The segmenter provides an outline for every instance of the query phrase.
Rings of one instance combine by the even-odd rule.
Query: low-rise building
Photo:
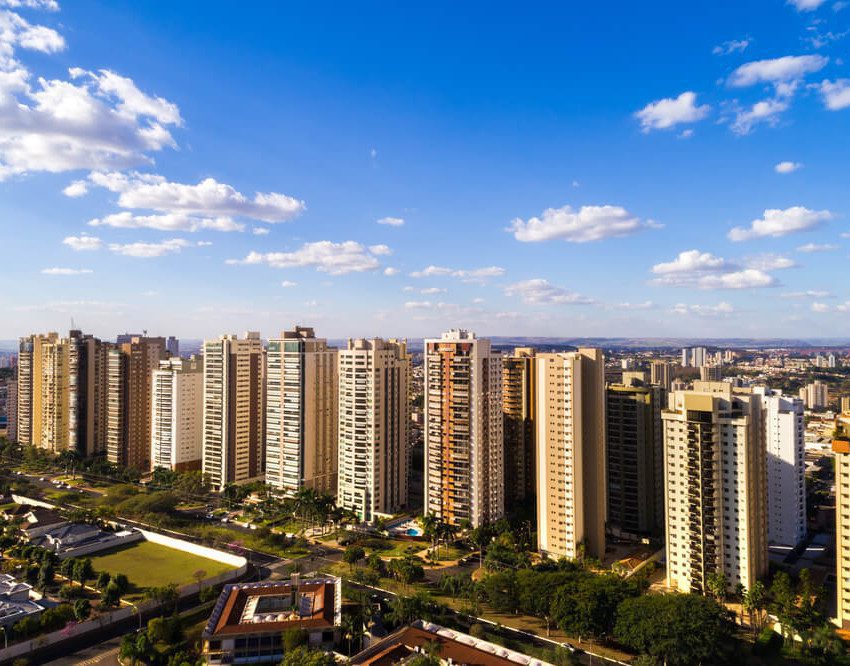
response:
[[[29,598],[32,592],[32,586],[18,581],[9,574],[0,574],[0,627],[7,629],[26,617],[39,615],[44,611],[44,607]]]
[[[340,578],[329,576],[301,580],[296,573],[290,581],[225,585],[202,635],[203,655],[207,664],[277,664],[283,659],[283,633],[291,628],[306,631],[309,647],[331,649],[338,638],[341,621],[342,591]]]
[[[82,556],[142,540],[142,533],[135,529],[125,530],[114,532],[103,530],[94,525],[73,523],[61,525],[48,530],[43,534],[32,539],[30,543],[54,552],[61,559],[65,559]]]

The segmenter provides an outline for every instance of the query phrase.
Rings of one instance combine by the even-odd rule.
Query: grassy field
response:
[[[146,588],[162,586],[173,582],[180,586],[197,581],[192,574],[199,570],[206,571],[206,579],[234,568],[229,565],[147,541],[141,541],[133,544],[92,556],[92,564],[96,571],[106,571],[112,574],[123,573],[130,579],[131,587],[128,599],[142,595]]]

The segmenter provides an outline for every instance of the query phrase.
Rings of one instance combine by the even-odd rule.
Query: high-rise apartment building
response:
[[[50,343],[58,340],[58,333],[49,333],[45,335],[35,334],[21,338],[19,342],[18,363],[18,400],[17,412],[18,422],[17,427],[19,443],[26,445],[41,446],[42,436],[42,346],[46,343]]]
[[[850,396],[842,396],[840,403],[840,409],[842,413],[850,413]]]
[[[349,340],[346,348],[338,351],[338,505],[357,513],[362,521],[372,522],[378,517],[395,513],[407,503],[409,460],[407,429],[409,408],[408,389],[411,361],[404,341],[375,338]]]
[[[685,592],[706,592],[709,578],[714,574],[724,574],[731,591],[740,583],[747,588],[767,572],[766,458],[762,404],[759,396],[734,392],[727,382],[695,382],[693,390],[671,393],[668,408],[661,413],[664,426],[665,512],[667,560],[667,585]]]
[[[110,462],[144,472],[151,470],[151,456],[152,374],[159,366],[159,362],[167,357],[165,337],[119,336],[120,341],[107,351],[107,447],[107,458]]]
[[[832,444],[835,462],[836,540],[836,587],[837,605],[836,624],[843,629],[850,629],[850,413],[844,413],[836,418],[836,435]]]
[[[194,356],[188,359],[174,357],[160,361],[159,367],[151,373],[151,447],[150,458],[152,469],[163,468],[178,472],[201,470],[203,407],[203,360]]]
[[[220,491],[226,484],[243,482],[261,476],[264,471],[264,413],[265,355],[259,332],[249,332],[242,340],[234,335],[226,335],[214,340],[204,341],[204,393],[202,470],[209,475],[212,486]]]
[[[576,558],[584,553],[602,559],[605,555],[606,486],[606,401],[604,375],[604,355],[600,349],[582,348],[573,353],[538,354],[536,361],[537,408],[535,420],[536,432],[538,547],[541,552],[552,557]]]
[[[829,392],[828,385],[820,380],[817,380],[799,389],[799,396],[807,409],[826,409],[829,405]]]
[[[504,435],[504,476],[505,502],[522,501],[533,496],[536,492],[535,475],[535,429],[534,424],[535,402],[535,352],[534,348],[521,347],[514,349],[512,354],[503,356],[503,393]]]
[[[17,372],[16,369],[7,385],[7,415],[8,419],[6,436],[9,442],[18,443],[17,432],[17,405],[18,385]]]
[[[717,382],[722,381],[722,365],[704,365],[699,367],[700,380],[704,382]]]
[[[609,385],[606,391],[607,514],[608,528],[635,536],[658,536],[663,530],[663,436],[661,413],[665,391],[659,386],[644,387],[635,386]]]
[[[695,347],[691,348],[686,348],[682,349],[681,364],[684,367],[699,367],[706,365],[708,352],[706,348],[702,347]]]
[[[266,482],[272,486],[291,494],[305,487],[336,496],[338,455],[337,442],[338,415],[337,408],[338,385],[337,364],[337,348],[329,347],[325,339],[316,338],[312,328],[296,327],[291,331],[284,331],[278,339],[269,340],[267,354],[266,395]]]
[[[653,360],[650,364],[650,384],[659,386],[666,391],[670,391],[672,380],[672,367],[669,362],[661,360]]]
[[[766,443],[768,543],[794,547],[806,537],[805,445],[804,407],[801,400],[763,387],[758,387],[753,390],[754,395],[760,396],[765,420],[765,439]]]
[[[432,514],[455,526],[466,520],[474,527],[497,520],[504,515],[504,452],[503,381],[503,364],[501,355],[492,351],[490,340],[477,338],[473,332],[457,329],[446,332],[438,339],[425,339],[424,344],[424,437],[425,459],[424,470],[425,514]]]

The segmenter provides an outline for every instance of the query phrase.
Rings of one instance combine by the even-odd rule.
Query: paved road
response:
[[[118,653],[121,637],[116,637],[96,645],[85,648],[67,656],[48,662],[46,666],[119,666]]]

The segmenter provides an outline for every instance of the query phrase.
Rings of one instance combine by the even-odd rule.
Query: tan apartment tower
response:
[[[836,624],[843,629],[850,629],[850,410],[836,417],[835,437],[832,444],[835,462],[836,540],[836,585],[837,607]]]
[[[537,405],[536,415],[538,548],[543,554],[556,558],[578,558],[584,553],[602,560],[605,555],[606,481],[606,439],[604,355],[600,349],[580,347],[576,352],[537,354]]]
[[[269,340],[267,352],[266,396],[266,483],[291,495],[303,488],[311,488],[322,493],[336,495],[338,458],[337,435],[338,422],[337,401],[338,391],[337,348],[329,347],[325,339],[316,338],[312,328],[296,326],[292,331],[283,331],[278,339]]]
[[[49,333],[45,335],[34,334],[21,338],[19,342],[18,362],[17,427],[18,442],[24,445],[41,446],[42,436],[42,414],[43,354],[42,349],[45,344],[51,344],[58,341],[58,333]]]
[[[667,585],[683,592],[705,593],[712,574],[724,574],[731,592],[739,583],[748,589],[767,572],[766,455],[761,397],[742,391],[734,391],[729,383],[695,381],[693,390],[675,391],[670,396],[667,409],[662,412],[664,432],[666,546],[667,550]]]
[[[535,349],[528,347],[517,347],[511,355],[503,356],[504,469],[505,502],[521,501],[534,496],[536,492],[535,475],[535,429],[534,425],[535,405]]]
[[[187,359],[173,358],[160,361],[159,366],[151,375],[151,467],[181,472],[201,470],[203,407],[203,359],[193,356]]]
[[[409,413],[408,390],[411,362],[405,341],[374,339],[350,339],[346,348],[338,352],[338,505],[355,512],[363,521],[372,522],[377,518],[398,512],[407,503],[409,460],[407,429]]]
[[[204,389],[202,469],[205,474],[209,474],[212,487],[220,490],[230,483],[239,483],[260,477],[264,470],[264,396],[265,352],[258,332],[248,332],[242,340],[234,335],[226,335],[214,340],[204,341]]]
[[[166,339],[161,337],[131,336],[120,336],[118,343],[107,351],[107,459],[111,463],[145,472],[151,470],[152,392],[151,378],[153,371],[159,367],[159,362],[167,358]]]
[[[502,404],[503,370],[501,355],[492,351],[490,340],[477,338],[473,332],[454,328],[438,338],[424,340],[424,376],[425,382],[424,405],[424,470],[425,514],[432,514],[453,525],[468,521],[474,527],[495,521],[504,516],[504,420]]]
[[[659,386],[666,391],[670,390],[672,382],[672,363],[662,360],[653,360],[650,364],[650,384]]]

